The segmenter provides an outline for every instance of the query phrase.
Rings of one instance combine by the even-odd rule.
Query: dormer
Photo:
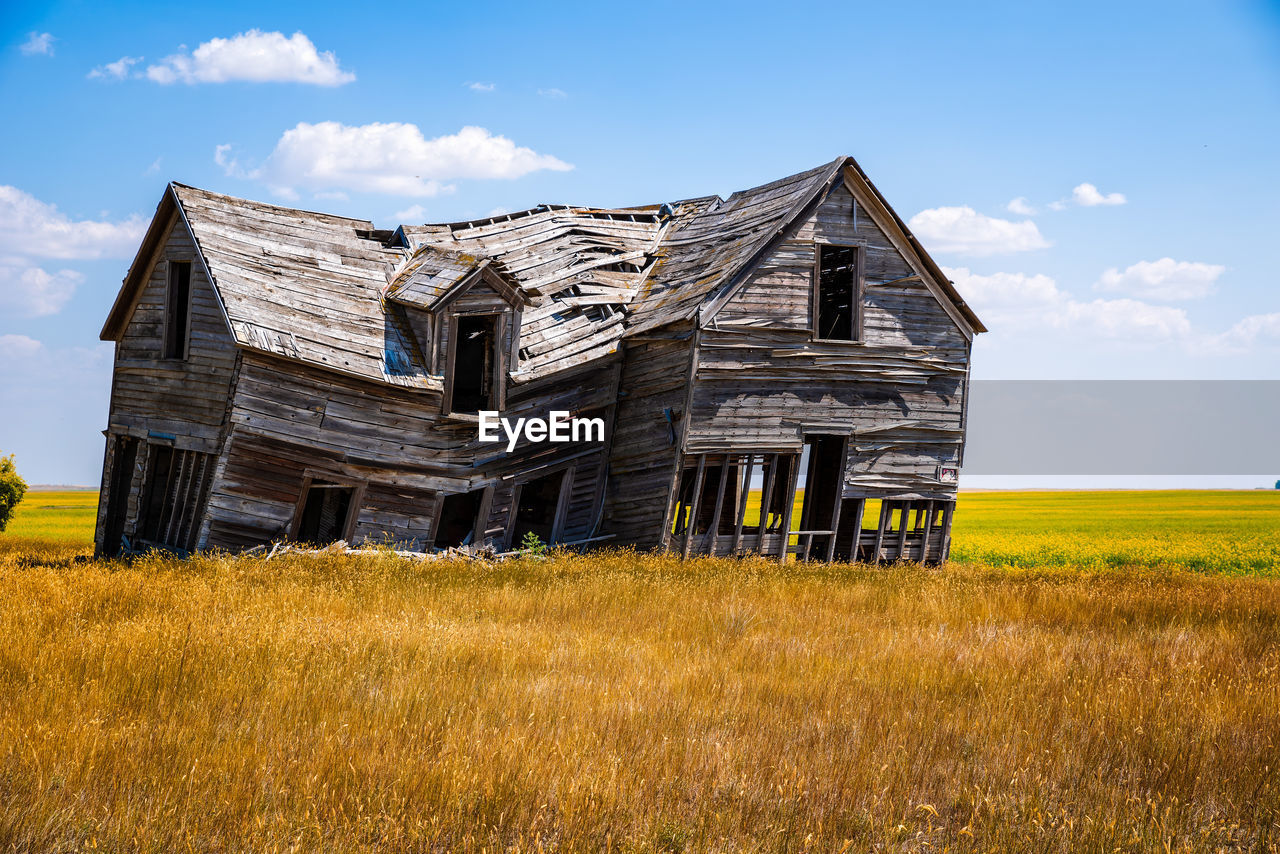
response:
[[[527,300],[514,278],[496,260],[429,244],[419,247],[385,293],[388,309],[401,311],[416,340],[419,355],[428,373],[443,380],[442,413],[467,417],[484,410],[503,410],[508,375],[517,368],[520,317]]]

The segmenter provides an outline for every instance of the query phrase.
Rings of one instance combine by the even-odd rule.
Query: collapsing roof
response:
[[[562,370],[615,352],[623,339],[712,312],[731,294],[737,281],[796,223],[842,182],[867,204],[966,335],[986,330],[852,159],[839,158],[823,166],[722,199],[710,196],[661,205],[616,209],[548,205],[478,221],[376,230],[371,222],[247,201],[174,183],[166,193],[101,335],[107,340],[118,338],[148,271],[146,267],[175,215],[190,228],[235,340],[241,345],[367,378],[412,387],[439,386],[391,313],[388,302],[434,312],[481,280],[522,308],[516,383]]]

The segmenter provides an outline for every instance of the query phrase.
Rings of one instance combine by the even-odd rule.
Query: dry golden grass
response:
[[[411,564],[388,557],[147,560],[129,564],[73,560],[74,547],[0,549],[0,849],[25,851],[546,850],[766,851],[1275,850],[1280,842],[1280,581],[1200,576],[1174,571],[1100,572],[779,566],[765,561],[689,561],[614,553],[499,564]]]

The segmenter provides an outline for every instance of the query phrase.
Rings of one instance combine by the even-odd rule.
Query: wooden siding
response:
[[[803,432],[852,435],[844,496],[891,495],[904,497],[943,497],[954,494],[955,487],[937,482],[937,466],[957,463],[963,442],[963,419],[969,347],[966,337],[863,208],[856,208],[850,191],[840,184],[748,277],[700,334],[690,424],[685,451],[800,449]],[[810,328],[815,242],[861,245],[865,253],[864,329],[862,342],[814,342]]]
[[[288,535],[306,474],[365,483],[354,537],[424,543],[433,537],[431,526],[440,496],[491,487],[490,511],[484,522],[485,539],[503,546],[514,479],[564,465],[575,467],[575,492],[597,482],[608,442],[586,445],[522,442],[508,455],[505,443],[480,443],[476,419],[441,415],[439,394],[401,391],[262,355],[247,354],[243,361],[231,413],[232,432],[225,465],[216,477],[209,503],[209,526],[204,545],[239,549]],[[548,383],[509,386],[506,418],[547,417],[551,409],[579,412],[611,405],[616,391],[617,361],[610,360]],[[570,501],[565,532],[581,531],[596,505]]]
[[[676,465],[684,424],[692,337],[687,337],[628,344],[625,351],[615,426],[610,454],[602,531],[612,535],[616,544],[648,548],[662,545],[668,501],[676,475]]]

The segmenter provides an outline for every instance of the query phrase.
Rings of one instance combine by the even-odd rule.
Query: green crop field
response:
[[[1280,492],[981,493],[961,495],[951,563],[942,568],[780,564],[760,559],[687,560],[617,551],[500,561],[407,561],[390,554],[96,561],[90,558],[95,493],[29,493],[0,544],[0,851],[1277,851],[1280,832]]]

